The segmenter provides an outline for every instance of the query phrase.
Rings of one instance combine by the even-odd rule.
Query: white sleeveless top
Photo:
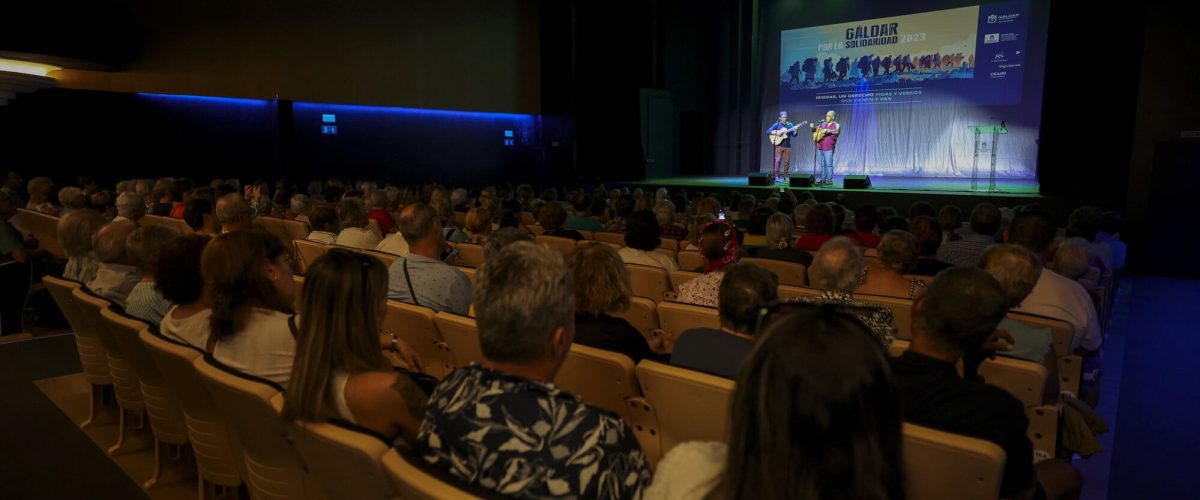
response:
[[[345,399],[345,388],[349,378],[349,374],[341,371],[337,371],[332,374],[333,378],[330,388],[333,392],[334,400],[335,400],[339,417],[349,422],[354,423],[355,421],[351,412],[349,409]]]

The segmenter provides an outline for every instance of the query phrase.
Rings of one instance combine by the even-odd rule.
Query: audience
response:
[[[647,461],[631,429],[616,415],[589,405],[551,383],[570,351],[574,330],[574,292],[565,257],[554,249],[528,242],[511,243],[482,266],[477,273],[477,321],[484,364],[461,367],[447,376],[433,391],[418,438],[417,451],[430,466],[446,472],[460,481],[515,497],[639,498],[651,479]]]
[[[145,205],[137,194],[132,192],[122,192],[117,197],[115,204],[117,214],[113,221],[129,220],[135,222],[140,221],[145,214]]]
[[[35,177],[26,183],[26,189],[29,196],[29,200],[25,207],[26,209],[52,215],[59,215],[59,208],[54,205],[51,200],[51,193],[54,185],[49,177]]]
[[[1049,269],[1041,271],[1034,288],[1015,310],[1059,319],[1071,324],[1074,333],[1071,349],[1081,348],[1090,353],[1099,350],[1103,339],[1097,314],[1092,299],[1082,285]],[[1038,209],[1027,209],[1014,216],[1008,235],[1008,242],[1020,245],[1029,250],[1043,262],[1049,262],[1050,248],[1057,232],[1057,226],[1049,215]]]
[[[809,252],[792,247],[793,224],[791,219],[783,213],[775,213],[768,218],[766,226],[766,246],[752,250],[751,255],[756,258],[785,261],[800,264],[807,266],[811,264],[812,256]]]
[[[128,296],[134,287],[142,278],[126,251],[126,240],[137,228],[136,224],[130,221],[108,223],[99,229],[94,238],[94,250],[96,258],[99,262],[93,279],[85,283],[86,287],[94,293],[124,307]]]
[[[129,235],[125,243],[127,252],[141,276],[140,281],[131,290],[126,300],[125,313],[141,319],[152,325],[159,325],[173,304],[163,297],[156,285],[154,274],[157,260],[163,257],[168,246],[180,236],[178,230],[165,225],[152,225],[138,228]]]
[[[9,220],[18,213],[19,201],[8,191],[0,190],[0,264],[13,261],[25,263],[29,262],[37,245],[36,239],[24,236]],[[10,171],[9,175],[15,174]]]
[[[1066,278],[1077,281],[1087,275],[1092,266],[1093,260],[1096,258],[1092,252],[1094,246],[1087,240],[1081,237],[1071,237],[1061,242],[1056,249],[1052,267],[1053,271]]]
[[[942,234],[941,241],[956,241],[963,238],[965,231],[962,225],[962,212],[957,206],[951,205],[945,205],[938,213],[937,220],[937,224],[940,229]]]
[[[311,209],[309,215],[309,223],[311,231],[306,238],[309,241],[313,241],[325,244],[333,244],[337,239],[340,229],[338,223],[338,216],[336,211],[332,205],[326,204],[320,204]]]
[[[1001,225],[1001,213],[994,205],[987,203],[981,203],[975,207],[970,216],[970,224],[971,234],[964,236],[961,240],[951,241],[943,241],[937,253],[937,259],[958,266],[975,267],[985,249],[996,242],[995,236]]]
[[[679,266],[671,256],[655,251],[660,247],[662,242],[659,222],[651,211],[634,211],[629,217],[625,226],[625,247],[621,248],[617,253],[622,261],[629,264],[636,264],[662,268],[669,272],[677,270]]]
[[[94,210],[79,210],[61,218],[56,229],[57,237],[68,258],[63,274],[65,279],[86,283],[94,279],[100,263],[94,251],[93,240],[100,228],[106,224],[104,217]]]
[[[214,212],[214,203],[204,198],[193,198],[185,204],[183,220],[192,229],[194,233],[212,236],[220,234],[221,229],[217,218]]]
[[[222,233],[228,233],[252,229],[252,224],[254,217],[250,204],[245,201],[240,194],[234,193],[223,196],[216,201],[215,211]]]
[[[309,213],[311,209],[310,199],[307,195],[298,193],[291,196],[288,200],[288,208],[284,215],[284,218],[309,223],[310,221]]]
[[[861,323],[826,306],[793,313],[768,327],[739,374],[729,409],[732,429],[728,443],[692,442],[677,445],[659,462],[653,484],[647,489],[645,499],[727,498],[760,499],[842,498],[849,499],[896,499],[905,497],[900,413],[886,355]]]
[[[204,279],[201,273],[200,261],[204,250],[211,240],[210,236],[197,234],[177,238],[166,245],[163,250],[163,255],[154,262],[154,281],[163,298],[174,305],[164,316],[160,324],[160,333],[167,338],[202,350],[209,338],[209,328],[211,313],[208,302],[204,296]]]
[[[433,208],[423,203],[407,205],[401,212],[398,222],[399,231],[409,247],[409,251],[404,257],[393,262],[389,271],[389,285],[388,296],[399,301],[429,308],[435,311],[446,311],[466,316],[472,303],[472,282],[460,271],[440,260],[447,247],[438,216]]]
[[[806,232],[797,240],[795,247],[800,250],[815,252],[819,250],[822,245],[835,236],[835,224],[833,211],[827,205],[818,205],[809,209],[804,224]]]
[[[839,236],[829,240],[815,255],[811,266],[808,270],[808,278],[811,287],[822,291],[821,295],[814,297],[798,297],[791,300],[795,302],[813,304],[834,304],[841,311],[855,316],[870,328],[884,346],[890,345],[897,332],[893,314],[887,307],[856,300],[850,294],[859,287],[865,266],[861,252],[848,238]]]
[[[721,329],[696,328],[685,331],[674,341],[670,359],[671,364],[734,379],[753,346],[761,311],[778,300],[778,280],[774,274],[762,268],[748,264],[732,267],[720,284],[718,305]]]
[[[739,246],[734,227],[724,221],[709,222],[702,230],[699,243],[701,256],[704,258],[705,264],[703,269],[704,275],[678,285],[677,290],[677,302],[712,307],[717,307],[720,284],[726,271],[736,265],[739,257]]]
[[[346,198],[337,203],[336,209],[339,223],[341,229],[334,243],[343,246],[360,249],[374,249],[381,241],[381,236],[368,228],[369,218],[362,200],[358,198]]]
[[[524,232],[516,228],[508,227],[494,231],[484,246],[484,257],[485,261],[498,254],[505,247],[518,241],[534,241],[533,235],[527,232]]]
[[[493,231],[492,220],[492,213],[488,208],[476,207],[468,210],[465,217],[466,223],[464,229],[468,236],[467,242],[480,245],[485,245]]]
[[[1022,403],[1003,389],[977,381],[961,379],[955,367],[965,354],[981,350],[1007,311],[1008,301],[1004,289],[990,275],[979,269],[958,267],[939,273],[924,295],[917,298],[913,308],[914,319],[921,327],[915,328],[910,348],[892,363],[904,420],[919,425],[991,441],[1003,448],[1007,457],[1000,492],[1001,498],[1070,498],[1079,488],[1079,474],[1063,461],[1047,460],[1032,466],[1033,448],[1026,431],[1029,423]]]
[[[925,285],[923,280],[904,276],[912,273],[917,264],[917,240],[911,233],[893,230],[885,234],[877,246],[880,265],[867,266],[868,271],[864,281],[857,290],[858,293],[887,296],[912,300]]]
[[[570,254],[570,268],[575,285],[575,343],[624,354],[636,364],[643,359],[656,357],[654,351],[643,335],[626,320],[612,315],[629,309],[632,295],[629,274],[616,251],[606,244],[587,244]],[[655,347],[662,349],[661,338]]]
[[[909,274],[921,276],[933,276],[945,268],[951,267],[953,265],[936,259],[937,252],[943,241],[944,233],[938,225],[936,220],[928,216],[917,216],[910,222],[910,230],[917,241],[917,262]]]
[[[677,241],[687,239],[687,228],[683,225],[676,223],[676,207],[670,200],[665,200],[655,205],[654,212],[657,221],[660,227],[660,234],[662,238],[677,240]]]
[[[209,321],[209,334],[203,343],[192,345],[208,352],[218,361],[236,370],[265,379],[285,387],[289,382],[295,349],[295,339],[291,330],[294,283],[288,251],[277,238],[263,231],[243,230],[219,235],[205,249],[201,259],[201,269],[211,310]]]
[[[308,270],[300,307],[304,312],[295,330],[296,350],[283,410],[283,418],[288,421],[322,422],[333,419],[340,419],[372,430],[384,436],[415,438],[425,414],[427,397],[409,374],[396,372],[381,350],[380,333],[386,311],[388,276],[387,268],[375,258],[345,250],[333,249],[316,260]]]
[[[395,223],[387,209],[390,205],[386,191],[374,191],[367,195],[367,199],[369,202],[369,209],[368,217],[378,223],[381,233],[386,235],[395,232]]]
[[[73,211],[87,208],[86,197],[83,191],[75,187],[69,186],[61,189],[58,193],[58,197],[61,207],[58,213],[60,217],[68,214]]]
[[[875,207],[871,205],[862,205],[855,211],[854,220],[855,231],[847,236],[857,245],[863,247],[872,248],[877,247],[880,241],[880,236],[875,233],[877,222],[877,213]]]
[[[568,238],[578,241],[582,239],[582,235],[578,231],[571,229],[565,229],[562,227],[567,215],[561,205],[556,202],[549,202],[542,206],[538,213],[538,223],[543,227],[543,236],[550,236]]]
[[[22,176],[16,170],[4,170],[2,175],[0,175],[3,179],[3,183],[0,187],[0,193],[8,195],[8,199],[17,208],[24,208],[25,204],[20,195],[24,182]]]

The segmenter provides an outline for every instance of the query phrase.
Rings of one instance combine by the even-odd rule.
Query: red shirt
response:
[[[861,231],[857,231],[848,235],[847,235],[856,245],[866,247],[873,248],[877,247],[882,238],[870,232]]]
[[[386,211],[378,209],[374,209],[369,212],[369,218],[377,221],[380,227],[381,232],[385,235],[391,233],[395,225],[395,224],[391,216]]]
[[[661,237],[667,239],[682,240],[687,238],[688,232],[686,228],[672,224],[667,225],[662,225],[660,229]]]
[[[834,150],[838,137],[836,134],[826,134],[822,140],[817,143],[817,149],[823,151],[829,151]],[[819,128],[834,131],[840,130],[840,125],[835,122],[823,122],[816,127]]]
[[[185,204],[181,202],[174,202],[171,209],[169,215],[171,218],[182,219],[184,218]]]
[[[833,238],[833,235],[823,234],[806,233],[797,240],[796,245],[797,249],[809,251],[817,251],[826,242]]]

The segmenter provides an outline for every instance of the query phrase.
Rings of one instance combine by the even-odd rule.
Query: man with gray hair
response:
[[[1067,239],[1060,243],[1056,251],[1052,268],[1055,272],[1069,279],[1078,281],[1086,275],[1091,268],[1094,257],[1090,247],[1091,243],[1083,237],[1072,237]]]
[[[215,211],[218,221],[221,225],[222,233],[251,229],[254,216],[249,205],[239,193],[231,193],[221,197],[217,200]]]
[[[96,257],[100,262],[93,279],[86,283],[86,287],[95,294],[110,300],[124,308],[126,304],[126,298],[141,279],[141,275],[126,251],[126,239],[137,229],[137,225],[131,221],[121,221],[107,224],[100,228],[93,240],[93,247]]]
[[[1009,309],[1018,307],[1034,288],[1043,271],[1043,266],[1039,258],[1025,247],[1013,244],[999,244],[989,247],[982,256],[980,267],[998,281],[1005,292]],[[1052,341],[1052,331],[1047,328],[1036,328],[1005,317],[996,329],[1008,332],[1014,341],[1010,349],[997,353],[1043,364],[1050,355],[1049,368],[1057,368],[1051,351]],[[1057,398],[1057,390],[1053,390],[1052,395]],[[1049,375],[1047,379],[1057,379]]]
[[[815,297],[796,297],[791,301],[812,304],[834,304],[843,312],[855,316],[874,332],[886,348],[896,336],[897,330],[892,312],[886,307],[857,300],[850,295],[859,287],[866,268],[861,251],[847,237],[837,236],[824,243],[813,258],[812,263],[807,272],[810,286],[823,291],[820,295]]]
[[[467,190],[463,188],[455,188],[450,195],[450,199],[451,209],[456,212],[467,212],[469,208],[468,201],[469,194]]]
[[[459,368],[445,378],[432,392],[417,441],[416,451],[427,464],[473,486],[519,498],[640,498],[651,477],[646,458],[633,434],[619,416],[590,405],[552,384],[573,343],[575,303],[572,279],[565,257],[557,251],[531,242],[515,242],[484,263],[478,272],[477,313],[483,364]]]
[[[83,191],[76,187],[69,186],[61,189],[58,193],[58,200],[62,206],[62,210],[59,214],[60,217],[72,212],[70,211],[86,208],[86,198]]]
[[[447,247],[436,211],[424,202],[407,205],[401,212],[398,222],[399,231],[409,248],[407,255],[393,262],[389,270],[389,298],[439,311],[447,311],[464,316],[468,314],[472,301],[472,287],[470,279],[458,269],[443,262],[442,256]]]
[[[145,214],[145,205],[141,197],[135,192],[126,191],[120,193],[116,200],[116,204],[117,216],[112,220],[115,222],[126,220],[136,222],[140,220]]]

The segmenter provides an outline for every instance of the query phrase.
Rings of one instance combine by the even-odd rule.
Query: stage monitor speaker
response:
[[[748,180],[748,184],[751,186],[769,186],[773,184],[772,179],[770,174],[761,172],[750,173]]]
[[[866,189],[871,187],[871,182],[869,176],[863,175],[848,175],[843,178],[843,189]]]
[[[789,185],[794,188],[801,187],[813,187],[814,183],[814,176],[811,174],[795,174],[790,177]]]

